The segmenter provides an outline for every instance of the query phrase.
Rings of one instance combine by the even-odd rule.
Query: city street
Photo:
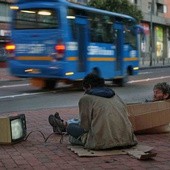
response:
[[[0,109],[1,107],[0,113],[3,113],[11,111],[18,111],[25,110],[40,109],[60,107],[74,107],[78,105],[78,101],[83,94],[83,91],[79,90],[73,90],[68,87],[63,88],[61,86],[52,91],[44,91],[40,89],[31,86],[27,80],[23,79],[22,81],[10,81],[0,83]],[[151,99],[152,95],[152,88],[157,82],[161,82],[165,81],[170,82],[170,75],[169,77],[170,67],[166,68],[148,69],[141,70],[138,76],[134,76],[130,77],[128,82],[125,87],[121,87],[111,86],[115,91],[126,103],[137,102],[143,102],[147,99]],[[110,82],[106,82],[107,85],[110,85]]]
[[[5,170],[14,170],[12,169],[21,170],[25,169],[32,170],[43,170],[52,169],[65,170],[63,169],[72,170],[87,170],[91,169],[96,170],[110,169],[127,170],[168,170],[170,165],[169,143],[170,137],[169,133],[161,134],[137,135],[138,142],[154,148],[153,151],[157,153],[157,156],[152,159],[145,161],[138,160],[128,155],[116,155],[96,157],[80,157],[68,149],[67,150],[68,140],[68,136],[64,136],[62,144],[60,143],[61,137],[60,135],[52,134],[52,129],[48,122],[48,116],[58,111],[63,119],[68,119],[75,117],[78,113],[77,101],[83,95],[83,91],[72,91],[68,89],[56,89],[53,91],[48,91],[44,92],[34,88],[29,85],[28,81],[25,80],[19,81],[7,75],[2,78],[2,74],[0,74],[3,81],[0,81],[0,101],[1,115],[8,115],[25,114],[26,118],[27,132],[27,138],[23,141],[16,144],[8,145],[0,145],[0,169]],[[170,82],[169,73],[169,68],[164,68],[158,69],[149,69],[142,70],[138,76],[134,77],[130,77],[129,81],[126,87],[111,87],[127,102],[131,102],[142,101],[146,98],[151,97],[153,84],[162,81]],[[8,77],[10,81],[7,81]]]
[[[153,99],[153,88],[155,84],[163,82],[170,84],[170,0],[133,0],[113,1],[105,0],[101,1],[83,0],[0,0],[0,170],[126,170],[170,170],[170,100],[148,102]],[[63,135],[54,131],[59,127],[53,127],[49,124],[56,125],[56,121],[49,118],[58,116],[57,111],[63,122],[79,116],[78,102],[85,93],[79,83],[89,71],[105,78],[105,85],[114,90],[127,106],[127,118],[121,110],[126,110],[118,106],[120,102],[116,102],[117,110],[110,104],[107,108],[101,104],[98,108],[96,102],[86,101],[93,107],[90,115],[84,117],[90,120],[87,124],[89,128],[83,127],[83,130],[92,132],[90,139],[92,145],[97,133],[100,137],[95,143],[101,142],[100,147],[105,145],[107,149],[98,151],[72,146],[75,150],[70,149],[69,130],[65,126]],[[109,148],[113,144],[112,139],[116,140],[118,144],[126,143],[125,147]],[[137,138],[137,144],[133,147],[126,141]],[[154,94],[163,95],[157,87]],[[114,113],[114,119],[110,112],[104,111],[105,107]],[[104,115],[96,116],[96,111],[100,110]],[[116,97],[112,94],[113,98],[106,100],[106,104],[112,103],[111,99]],[[133,130],[135,135],[128,135],[127,131]],[[30,80],[35,84],[42,87],[33,87]],[[106,137],[112,132],[111,140]],[[92,129],[96,124],[100,128]],[[87,106],[83,103],[84,108],[88,110]],[[81,118],[80,122],[86,124]],[[97,151],[101,154],[96,156]],[[108,144],[102,141],[107,140]],[[72,85],[67,83],[71,83],[75,81]],[[120,126],[125,128],[121,130]],[[79,154],[74,151],[78,150]]]

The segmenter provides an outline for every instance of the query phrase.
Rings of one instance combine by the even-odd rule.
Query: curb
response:
[[[139,70],[150,69],[162,68],[166,68],[170,67],[170,65],[163,65],[161,66],[151,66],[139,67]]]

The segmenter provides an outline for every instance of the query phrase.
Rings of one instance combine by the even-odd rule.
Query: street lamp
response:
[[[153,54],[154,43],[152,42],[154,42],[154,38],[152,37],[153,35],[153,23],[152,19],[154,19],[152,17],[154,9],[154,0],[151,1],[150,17],[150,66],[152,66]]]

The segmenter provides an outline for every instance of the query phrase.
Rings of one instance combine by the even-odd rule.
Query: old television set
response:
[[[16,143],[21,141],[25,138],[27,133],[26,124],[26,119],[25,114],[17,114],[19,115],[9,116],[0,117],[0,144],[11,144]]]

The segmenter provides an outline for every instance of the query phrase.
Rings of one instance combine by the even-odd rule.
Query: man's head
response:
[[[104,84],[104,79],[100,77],[95,74],[90,73],[89,75],[88,73],[88,75],[84,77],[83,82],[83,88],[84,90],[88,90],[95,87],[102,87],[106,84]]]
[[[163,83],[159,83],[154,86],[153,90],[154,94],[153,99],[155,101],[163,100],[170,99],[170,85],[165,82],[161,82]]]

